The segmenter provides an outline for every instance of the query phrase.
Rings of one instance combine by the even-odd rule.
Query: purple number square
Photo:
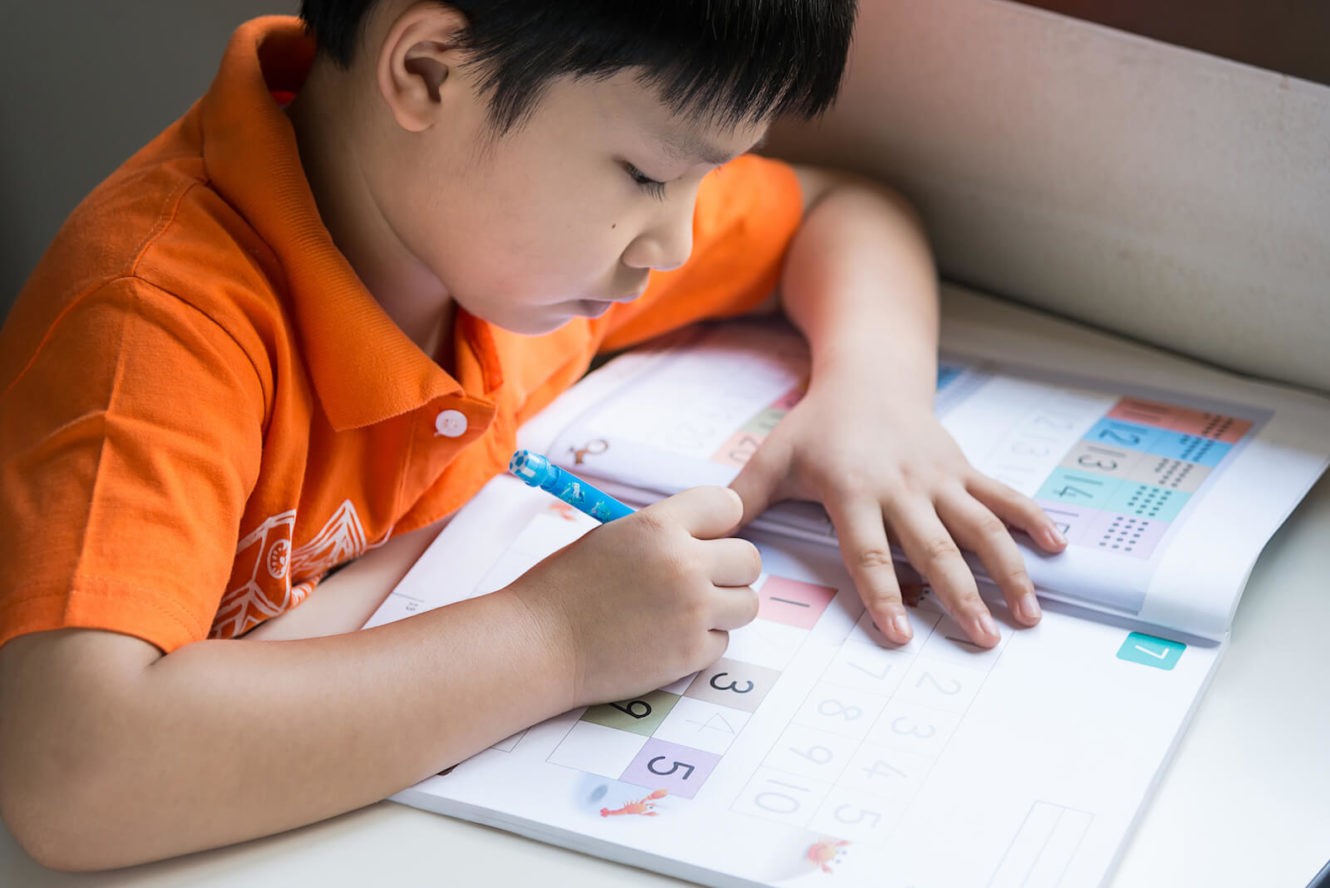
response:
[[[1091,525],[1097,515],[1103,514],[1097,509],[1080,507],[1048,500],[1039,499],[1035,502],[1045,512],[1065,538],[1072,544],[1090,544]]]
[[[720,756],[693,748],[653,738],[649,740],[619,778],[623,781],[652,789],[665,789],[672,795],[690,799],[694,797],[719,762]]]

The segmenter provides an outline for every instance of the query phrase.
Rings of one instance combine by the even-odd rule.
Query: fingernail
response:
[[[978,634],[982,636],[997,639],[1000,637],[996,624],[991,615],[986,612],[971,619],[973,624],[978,630]]]
[[[1056,527],[1050,526],[1046,526],[1044,533],[1045,540],[1053,547],[1059,547],[1067,545],[1067,540]]]
[[[1016,600],[1016,611],[1024,623],[1032,624],[1040,619],[1041,610],[1034,592],[1025,592]]]
[[[903,614],[898,614],[892,618],[892,625],[897,636],[909,641],[912,637],[912,629],[908,617]]]

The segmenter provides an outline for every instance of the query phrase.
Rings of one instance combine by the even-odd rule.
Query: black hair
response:
[[[463,13],[469,23],[461,39],[482,75],[481,86],[489,95],[491,123],[500,135],[520,123],[533,108],[547,83],[558,76],[605,78],[627,68],[642,68],[642,81],[654,87],[674,112],[725,124],[760,121],[788,113],[811,119],[826,110],[835,99],[845,64],[856,10],[855,0],[513,0],[439,0]],[[322,53],[344,68],[351,64],[363,20],[376,0],[302,0],[300,14]]]

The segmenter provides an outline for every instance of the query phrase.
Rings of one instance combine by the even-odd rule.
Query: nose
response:
[[[665,208],[661,215],[629,244],[623,254],[623,263],[629,267],[644,270],[669,271],[682,265],[691,254],[693,238],[693,217],[694,201],[678,201],[676,206]]]

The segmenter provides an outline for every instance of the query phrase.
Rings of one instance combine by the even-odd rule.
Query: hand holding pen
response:
[[[762,571],[760,557],[753,543],[729,536],[738,527],[743,507],[736,493],[724,487],[695,487],[637,512],[540,455],[519,450],[509,468],[529,485],[546,491],[605,524],[539,563],[509,587],[537,617],[539,631],[555,635],[553,642],[574,655],[575,705],[621,700],[660,687],[712,663],[722,655],[728,643],[728,631],[747,624],[757,615],[757,597],[750,587]]]

